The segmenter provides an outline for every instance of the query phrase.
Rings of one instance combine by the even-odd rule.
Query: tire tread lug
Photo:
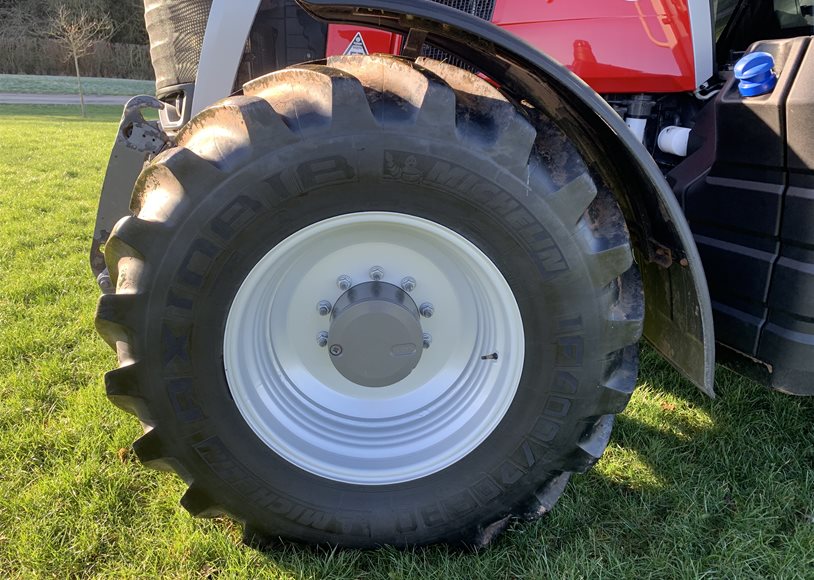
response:
[[[181,506],[189,512],[193,517],[206,518],[214,518],[223,515],[223,511],[210,496],[208,493],[199,486],[193,483],[185,492],[180,501]]]
[[[136,416],[144,423],[149,423],[151,418],[146,402],[141,392],[139,375],[143,366],[141,363],[134,363],[107,372],[104,377],[106,395],[111,402],[118,407]]]
[[[596,185],[588,172],[584,172],[547,197],[547,201],[552,210],[559,216],[563,223],[570,227],[575,225],[587,210],[597,195]]]
[[[633,259],[631,249],[629,243],[623,243],[607,249],[602,250],[589,256],[590,263],[589,267],[596,287],[601,288],[606,286],[614,280],[630,269],[633,264]]]
[[[175,471],[174,466],[175,462],[165,448],[165,444],[159,433],[156,429],[152,428],[146,431],[142,436],[133,443],[133,449],[142,464],[156,470],[163,471]]]
[[[594,465],[601,457],[609,441],[613,424],[615,420],[615,415],[610,414],[599,417],[581,439],[577,446],[576,450],[565,460],[563,467],[565,471],[584,473]]]
[[[636,386],[638,362],[638,344],[631,344],[623,349],[621,356],[621,361],[611,373],[601,382],[602,394],[597,404],[597,413],[602,414],[617,414],[622,412],[626,407]]]
[[[471,72],[447,63],[423,57],[416,60],[417,65],[430,71],[442,79],[455,91],[458,104],[456,119],[456,127],[466,135],[471,132],[467,130],[471,119],[486,111],[493,125],[494,135],[491,142],[477,141],[476,145],[485,149],[500,167],[524,182],[528,182],[529,172],[529,159],[537,137],[537,131],[517,110],[498,89]]]

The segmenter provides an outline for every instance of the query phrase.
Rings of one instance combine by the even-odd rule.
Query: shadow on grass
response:
[[[814,398],[800,399],[772,392],[723,368],[718,367],[718,400],[708,399],[649,348],[643,348],[640,388],[627,411],[619,417],[606,455],[593,471],[584,476],[575,476],[554,511],[538,522],[516,524],[489,549],[473,554],[437,546],[403,551],[390,548],[366,552],[347,550],[331,551],[285,543],[262,552],[265,558],[315,577],[350,577],[369,574],[373,577],[536,577],[615,572],[622,576],[696,576],[711,570],[734,575],[770,575],[794,568],[814,556],[814,472]],[[647,561],[650,568],[646,574],[636,568],[639,561]]]
[[[556,508],[549,520],[535,524],[541,540],[560,542],[561,535],[548,529],[552,521],[573,531],[570,542],[580,543],[593,534],[605,535],[620,546],[615,550],[628,556],[657,555],[706,561],[714,565],[731,558],[774,564],[756,568],[768,574],[775,573],[784,559],[787,564],[810,562],[814,552],[814,436],[814,398],[797,398],[771,391],[724,368],[717,367],[717,400],[708,399],[649,348],[643,349],[639,391],[626,412],[619,417],[606,456],[588,476],[574,478],[558,508],[571,513],[559,514]],[[653,484],[643,484],[642,471],[652,473]]]

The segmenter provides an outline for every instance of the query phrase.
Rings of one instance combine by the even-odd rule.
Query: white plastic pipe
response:
[[[644,142],[645,131],[647,124],[647,118],[630,117],[626,117],[625,121],[628,126],[640,142]]]
[[[666,153],[683,157],[687,157],[688,141],[692,129],[675,126],[667,126],[659,133],[657,144],[660,150]]]

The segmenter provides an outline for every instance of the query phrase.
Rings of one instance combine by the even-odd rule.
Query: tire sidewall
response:
[[[605,305],[591,283],[585,260],[591,233],[563,224],[545,201],[553,187],[534,171],[528,185],[506,173],[485,156],[446,141],[428,141],[425,136],[382,132],[307,140],[266,155],[243,167],[217,188],[207,192],[176,227],[150,280],[150,313],[144,348],[148,360],[151,410],[188,477],[222,500],[222,507],[237,518],[281,536],[346,545],[368,546],[371,538],[397,544],[425,543],[453,537],[516,510],[518,502],[528,501],[529,488],[560,473],[562,460],[585,429],[602,370],[601,319]],[[499,425],[481,445],[456,464],[424,478],[395,485],[362,486],[328,480],[299,469],[269,449],[246,424],[231,397],[223,368],[223,335],[230,304],[249,271],[275,245],[300,229],[333,216],[364,211],[385,211],[414,215],[444,225],[477,245],[500,269],[516,297],[523,319],[526,347],[523,374],[514,401]]]

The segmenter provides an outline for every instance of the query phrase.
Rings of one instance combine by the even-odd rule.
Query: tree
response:
[[[115,43],[121,43],[145,45],[149,44],[144,18],[145,10],[143,0],[107,0],[106,10],[115,24],[115,31],[111,41]]]
[[[0,6],[0,38],[15,40],[28,36],[30,34],[32,25],[32,19],[21,6],[11,4]]]
[[[102,12],[95,16],[82,9],[71,11],[64,5],[60,5],[50,21],[46,34],[63,48],[66,54],[66,60],[73,59],[78,85],[82,117],[86,115],[79,63],[79,58],[93,52],[96,42],[107,40],[111,37],[114,31],[113,25],[108,15]]]
[[[30,14],[25,11],[22,6],[13,4],[8,4],[0,6],[0,41],[8,46],[23,42],[30,36],[34,26],[34,21]],[[12,72],[16,72],[17,67],[13,50],[9,50],[5,56],[8,68]]]

